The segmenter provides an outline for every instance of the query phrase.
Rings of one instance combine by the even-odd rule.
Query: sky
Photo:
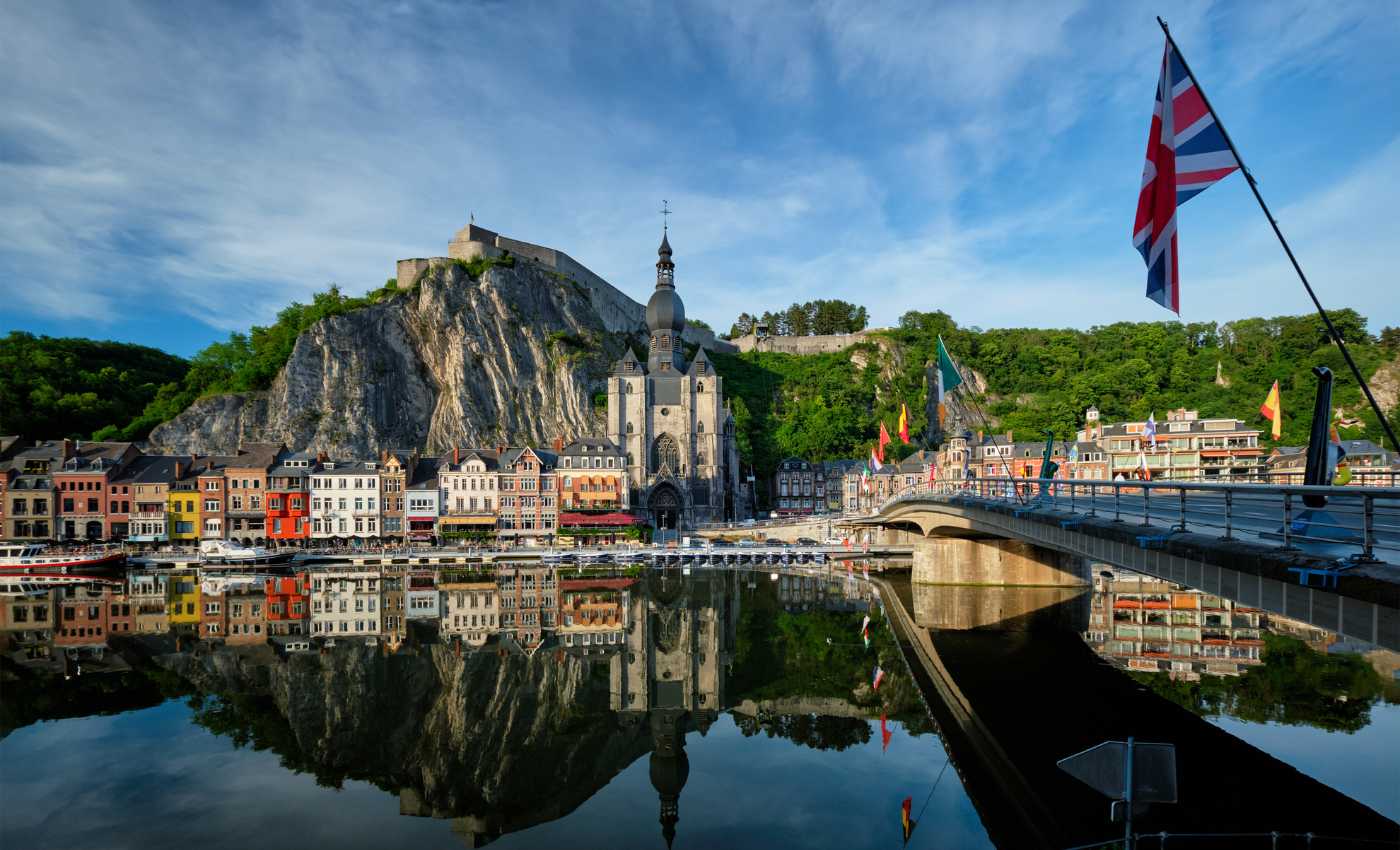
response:
[[[1175,318],[1144,297],[1145,271],[1129,240],[1163,42],[1154,14],[1163,14],[1326,306],[1356,308],[1378,329],[1400,323],[1400,246],[1393,209],[1400,183],[1400,4],[1359,2],[1161,3],[710,2],[484,3],[109,2],[0,4],[0,329],[129,340],[188,355],[334,283],[354,294],[383,284],[400,257],[439,256],[466,221],[563,250],[641,302],[652,288],[662,200],[668,200],[678,286],[690,315],[725,331],[736,316],[820,297],[865,304],[875,325],[892,325],[905,310],[947,310],[961,325],[1066,327]],[[1238,173],[1189,202],[1179,216],[1183,321],[1307,313],[1311,305]]]

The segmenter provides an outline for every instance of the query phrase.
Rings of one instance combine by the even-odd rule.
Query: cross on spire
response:
[[[674,214],[669,209],[668,201],[663,198],[663,208],[660,214],[663,215],[663,232],[667,231],[668,217],[669,215]]]

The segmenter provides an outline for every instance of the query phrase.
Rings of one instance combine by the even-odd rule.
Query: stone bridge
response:
[[[1188,529],[1191,515],[1209,516],[1210,508],[1182,498],[1178,523],[1176,498],[1159,498],[1163,510],[1172,513],[1169,524],[1150,505],[1130,515],[1123,509],[1121,496],[1115,511],[1066,511],[1062,502],[978,498],[969,494],[929,492],[895,499],[861,523],[890,530],[914,545],[913,582],[944,585],[1083,586],[1089,582],[1094,564],[1108,564],[1220,595],[1246,606],[1260,608],[1392,650],[1400,649],[1400,568],[1379,561],[1339,562],[1334,553],[1303,544],[1286,546],[1262,533],[1236,529],[1223,540],[1211,522],[1202,519],[1199,531]],[[1386,550],[1367,547],[1372,554]]]

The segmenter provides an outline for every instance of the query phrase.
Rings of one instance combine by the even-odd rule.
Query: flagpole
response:
[[[1352,373],[1379,420],[1382,429],[1396,450],[1400,452],[1400,443],[1350,353],[1342,337],[1318,298],[1264,199],[1250,170],[1246,167],[1240,154],[1218,114],[1211,104],[1204,90],[1187,63],[1181,50],[1172,37],[1166,22],[1158,15],[1157,20],[1170,44],[1200,95],[1204,104],[1212,115],[1258,203],[1331,336],[1337,345]]]

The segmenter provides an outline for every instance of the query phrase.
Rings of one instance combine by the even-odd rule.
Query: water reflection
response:
[[[1372,707],[1383,697],[1387,677],[1394,684],[1400,653],[1354,644],[1315,626],[1236,603],[1216,595],[1127,572],[1106,571],[1096,577],[1084,639],[1100,655],[1155,692],[1202,716],[1228,716],[1251,722],[1311,726],[1330,731],[1355,732],[1369,725]]]
[[[347,622],[346,630],[286,636],[275,643],[201,639],[195,629],[104,637],[101,657],[130,661],[129,681],[95,674],[9,667],[3,697],[7,732],[42,719],[159,704],[173,695],[183,701],[194,724],[241,748],[274,753],[285,771],[309,774],[322,786],[350,789],[366,782],[396,796],[400,816],[447,819],[460,841],[474,847],[560,820],[576,835],[606,836],[594,800],[606,786],[631,787],[633,765],[645,770],[652,824],[646,835],[628,833],[628,846],[670,845],[688,830],[712,833],[711,817],[685,805],[695,747],[756,747],[769,740],[815,753],[843,754],[843,770],[869,775],[883,756],[871,733],[881,714],[904,736],[932,730],[889,632],[876,628],[869,650],[859,640],[861,617],[878,611],[868,584],[843,578],[715,572],[646,571],[636,575],[582,576],[549,568],[521,568],[487,583],[468,575],[436,576],[440,617],[410,617],[392,647],[380,584],[379,633],[353,634],[369,620],[370,577],[345,575],[345,617],[327,576],[319,589],[308,575],[309,623]],[[866,794],[891,782],[896,794],[940,762],[937,738],[926,736],[922,755],[892,754]],[[954,807],[949,827],[973,845],[987,841],[965,797],[956,788],[941,805]],[[811,794],[795,808],[823,798],[813,776],[831,782],[834,762],[804,775],[783,775],[785,794]],[[744,753],[728,748],[726,784],[760,798]],[[850,828],[867,818],[893,825],[898,803],[882,800],[842,816]],[[121,826],[134,840],[161,841],[136,817]],[[878,663],[892,672],[876,693],[870,686],[870,668]],[[20,845],[33,838],[8,817],[3,831]],[[44,737],[42,726],[20,743],[5,741],[15,755]],[[231,605],[228,583],[201,598],[201,615],[212,597]],[[76,773],[61,777],[70,787],[86,782]],[[725,834],[724,841],[741,847],[750,841]],[[238,616],[250,618],[251,597]],[[406,603],[415,584],[404,582]],[[165,705],[148,713],[170,715]]]

